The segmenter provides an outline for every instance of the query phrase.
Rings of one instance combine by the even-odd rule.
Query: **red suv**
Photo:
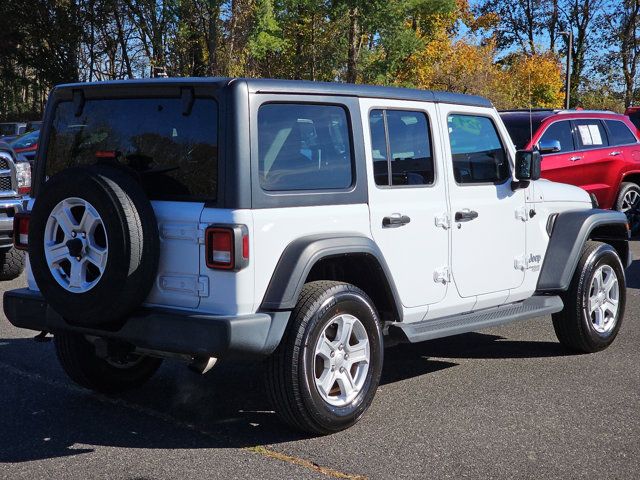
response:
[[[637,137],[638,131],[627,116],[604,111],[534,110],[517,110],[500,113],[517,149],[538,148],[542,155],[542,176],[550,180],[579,186],[596,197],[599,207],[626,212],[633,233],[640,232],[640,144]]]

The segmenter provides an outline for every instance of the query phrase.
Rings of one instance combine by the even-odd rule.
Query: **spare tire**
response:
[[[44,184],[38,195],[31,214],[29,232],[29,258],[33,274],[40,291],[52,308],[69,322],[79,326],[117,325],[146,298],[155,280],[159,256],[159,239],[157,222],[150,202],[135,179],[125,171],[105,166],[71,168],[58,173]]]

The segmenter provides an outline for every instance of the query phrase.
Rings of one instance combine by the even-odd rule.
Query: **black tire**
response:
[[[161,359],[143,356],[136,357],[130,366],[116,366],[97,356],[93,345],[81,334],[69,332],[59,332],[54,335],[54,343],[57,356],[62,367],[67,375],[77,384],[88,389],[103,393],[118,393],[142,386],[153,376],[162,363]]]
[[[268,360],[266,380],[268,394],[276,411],[282,420],[295,429],[314,434],[330,434],[347,428],[359,420],[371,404],[380,380],[383,361],[383,342],[380,321],[373,303],[363,291],[353,285],[332,281],[315,281],[305,285],[293,312],[285,336],[278,348]],[[370,361],[363,385],[354,400],[344,406],[333,406],[321,397],[315,384],[314,352],[317,339],[327,324],[338,313],[350,313],[359,319],[366,331],[370,347]]]
[[[587,353],[599,351],[608,347],[614,340],[623,322],[626,300],[626,289],[625,278],[622,264],[616,251],[612,246],[600,242],[588,241],[584,247],[569,288],[562,296],[564,303],[564,309],[552,316],[554,329],[561,344],[572,351]],[[592,280],[598,268],[603,265],[611,266],[617,277],[619,293],[617,314],[614,326],[610,331],[603,333],[597,331],[587,310],[590,291]]]
[[[623,182],[620,187],[620,190],[617,197],[615,205],[616,210],[624,212],[628,219],[631,236],[637,236],[640,232],[640,186],[635,183],[629,182]],[[628,210],[629,206],[625,204],[625,197],[631,192],[636,192],[638,201]]]
[[[12,280],[20,276],[24,270],[25,260],[25,256],[24,252],[12,247],[11,248],[0,253],[0,281]]]
[[[128,174],[114,168],[102,166],[70,168],[57,174],[44,184],[32,211],[29,232],[29,257],[34,277],[44,297],[54,310],[71,323],[84,326],[115,325],[145,300],[155,280],[159,256],[159,243],[158,228],[153,208],[138,183]],[[66,289],[54,278],[47,263],[44,250],[45,227],[52,211],[61,201],[72,197],[79,198],[90,203],[98,212],[103,222],[109,250],[104,272],[96,285],[86,292],[74,292]]]

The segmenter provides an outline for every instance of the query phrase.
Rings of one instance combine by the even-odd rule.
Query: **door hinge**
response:
[[[208,224],[200,223],[198,226],[197,232],[196,233],[196,237],[197,243],[201,245],[205,243],[205,233],[206,229],[208,226]]]
[[[209,295],[209,277],[205,276],[200,276],[198,277],[197,286],[197,293],[199,297],[208,297]]]
[[[450,219],[448,214],[444,212],[444,214],[435,217],[435,225],[436,227],[440,227],[446,230],[450,228]]]
[[[450,282],[450,272],[448,267],[444,267],[434,271],[433,276],[434,282],[439,283],[445,284]]]
[[[529,217],[528,216],[526,207],[521,207],[515,210],[515,218],[520,220],[523,221],[527,221]]]
[[[159,278],[159,288],[164,291],[173,292],[183,295],[189,295],[201,297],[209,297],[209,279],[207,276],[185,275],[170,275],[161,275]]]

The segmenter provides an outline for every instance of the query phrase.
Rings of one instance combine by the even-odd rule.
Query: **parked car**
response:
[[[19,161],[9,145],[0,141],[0,280],[10,280],[18,277],[24,271],[25,253],[13,247],[13,221],[16,214],[22,212],[25,202],[23,195],[30,191],[31,171],[28,161]]]
[[[527,149],[538,148],[542,155],[542,176],[550,180],[577,185],[596,197],[599,207],[624,212],[628,218],[634,235],[640,232],[640,145],[635,127],[627,116],[609,112],[591,111],[536,110],[531,112],[519,110],[500,113],[513,141],[517,148]]]
[[[27,124],[22,122],[6,122],[4,123],[0,123],[0,140],[4,142],[9,142],[19,136],[27,132]]]
[[[570,350],[594,353],[614,341],[623,320],[626,295],[624,269],[629,263],[627,220],[623,213],[593,209],[589,195],[578,187],[539,180],[541,154],[533,150],[516,152],[498,113],[485,98],[447,93],[355,85],[255,79],[158,79],[59,86],[49,96],[41,146],[37,154],[34,196],[26,213],[15,216],[16,245],[29,253],[28,287],[4,293],[4,312],[16,327],[52,333],[58,358],[69,377],[82,386],[102,392],[117,392],[141,386],[154,374],[163,358],[179,358],[204,373],[222,356],[228,361],[267,358],[267,391],[279,416],[293,427],[320,435],[343,430],[359,420],[372,402],[382,371],[384,334],[395,341],[414,342],[464,333],[489,326],[551,314],[558,340]]]
[[[640,131],[640,107],[630,107],[626,109],[625,113],[638,130]]]
[[[42,121],[29,121],[28,123],[27,121],[26,131],[29,132],[40,129],[42,124]]]
[[[33,164],[37,150],[40,131],[38,130],[34,130],[25,134],[24,134],[9,142],[9,144],[13,149],[16,154],[20,154]]]

